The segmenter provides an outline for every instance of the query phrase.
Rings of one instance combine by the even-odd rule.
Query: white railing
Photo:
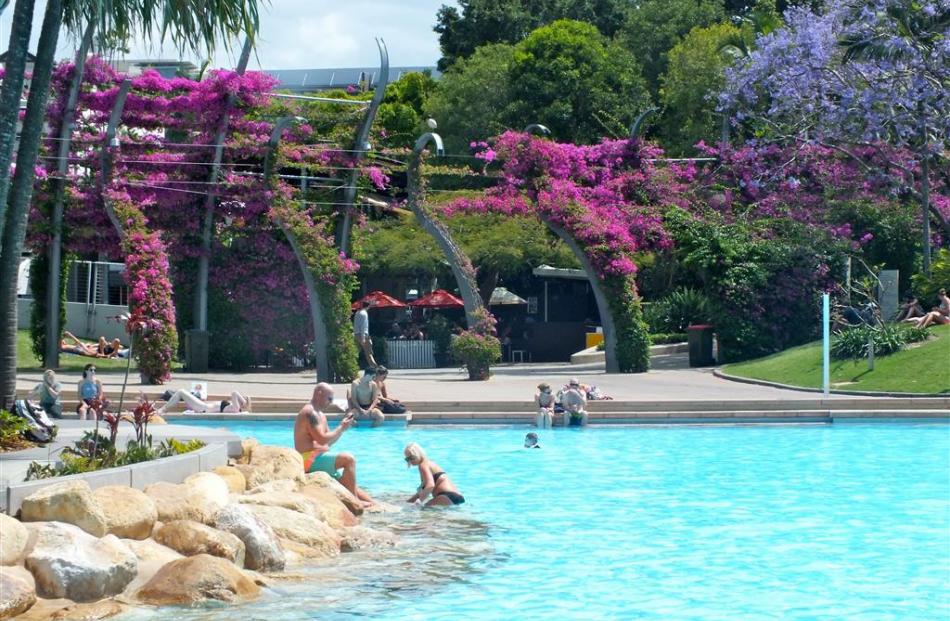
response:
[[[436,368],[434,353],[434,342],[430,340],[387,339],[389,368],[394,369]]]

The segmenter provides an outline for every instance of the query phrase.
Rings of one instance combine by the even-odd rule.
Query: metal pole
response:
[[[931,244],[930,221],[929,208],[930,200],[929,160],[929,156],[925,151],[921,166],[922,171],[921,188],[922,218],[922,233],[923,237],[922,241],[923,253],[923,272],[925,276],[929,277],[931,272]]]
[[[44,365],[48,368],[59,368],[59,344],[62,327],[60,323],[60,309],[62,230],[64,194],[75,112],[87,54],[91,46],[95,23],[91,20],[86,28],[76,57],[73,76],[59,134],[60,141],[58,154],[57,171],[58,178],[55,183],[53,208],[51,218],[52,238],[50,242],[47,284],[46,338],[44,357]]]
[[[830,397],[830,297],[828,293],[824,293],[822,297],[823,346],[822,351],[823,385],[823,393],[825,398]]]

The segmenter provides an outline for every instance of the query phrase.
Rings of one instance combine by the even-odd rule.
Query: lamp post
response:
[[[659,108],[651,106],[639,115],[632,125],[630,131],[630,140],[637,138],[644,120],[651,114],[658,112]]]
[[[550,129],[546,126],[542,124],[537,123],[533,123],[526,126],[523,131],[524,133],[531,134],[533,133],[539,135],[548,136],[552,135]]]
[[[407,182],[408,204],[411,210],[425,231],[431,235],[441,250],[456,280],[464,304],[468,329],[474,328],[477,322],[477,311],[484,308],[477,286],[474,268],[469,258],[453,239],[450,231],[425,204],[425,183],[421,178],[420,169],[423,151],[431,144],[435,149],[436,155],[444,155],[444,147],[442,139],[437,133],[427,132],[419,137],[415,143],[407,168]]]
[[[344,192],[343,200],[345,204],[343,217],[338,228],[337,242],[341,252],[348,255],[350,247],[350,241],[357,184],[360,172],[358,165],[371,149],[369,138],[370,129],[384,98],[386,89],[389,83],[389,57],[385,42],[381,39],[376,40],[380,58],[380,70],[379,77],[374,87],[374,94],[363,120],[357,131],[354,143],[352,166]]]

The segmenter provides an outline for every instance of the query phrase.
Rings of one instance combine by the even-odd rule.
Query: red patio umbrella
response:
[[[428,294],[414,301],[409,302],[410,306],[418,308],[431,308],[435,309],[456,308],[464,308],[464,303],[461,299],[446,291],[439,289]]]
[[[369,302],[370,308],[405,308],[407,305],[383,292],[377,290],[370,293],[352,304],[352,310],[358,310],[364,301]]]

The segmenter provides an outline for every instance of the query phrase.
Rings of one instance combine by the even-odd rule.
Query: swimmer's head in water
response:
[[[534,448],[538,446],[538,438],[537,434],[533,432],[529,432],[525,437],[524,442],[524,448]]]

